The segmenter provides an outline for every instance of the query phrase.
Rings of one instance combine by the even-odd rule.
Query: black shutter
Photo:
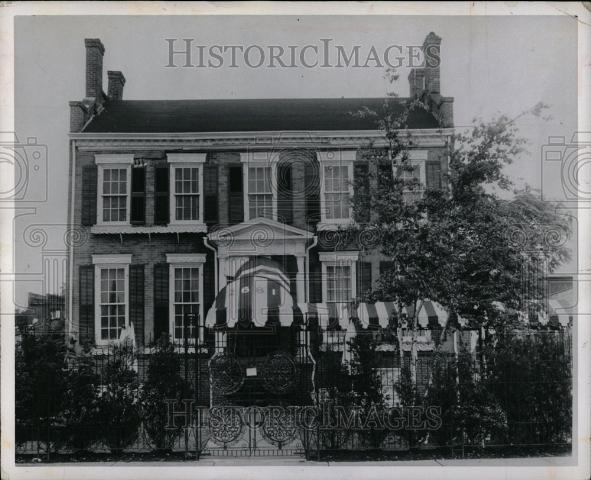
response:
[[[82,225],[94,225],[97,220],[97,168],[94,164],[88,166],[84,166],[82,170],[82,190],[81,221]]]
[[[310,303],[322,303],[322,272],[321,263],[319,260],[318,253],[312,251],[310,252],[309,293],[309,299]]]
[[[318,164],[310,162],[305,165],[304,179],[305,183],[306,207],[307,224],[317,224],[320,220],[320,193]]]
[[[165,263],[154,265],[154,339],[156,340],[164,334],[169,335],[169,265]]]
[[[393,173],[392,164],[389,162],[383,162],[378,165],[378,183],[380,187],[384,188],[388,188],[392,185],[393,179]]]
[[[94,320],[95,313],[94,282],[94,265],[82,265],[79,269],[79,338],[81,344],[95,344]]]
[[[439,161],[427,161],[426,164],[426,187],[429,189],[440,189],[442,186],[441,169],[441,165]]]
[[[166,167],[157,167],[155,170],[155,186],[154,190],[155,194],[155,200],[154,223],[157,225],[165,225],[169,223],[169,169],[167,165]]]
[[[242,166],[232,166],[228,168],[228,182],[229,186],[228,191],[229,222],[231,225],[243,222],[244,220],[244,209],[243,186],[243,177]]]
[[[130,321],[133,324],[136,338],[137,345],[142,346],[144,342],[144,302],[145,304],[144,291],[145,282],[144,275],[144,265],[130,265],[129,272],[129,299],[130,303],[129,307]]]
[[[357,212],[355,220],[359,223],[363,224],[370,222],[370,214],[369,193],[370,189],[369,178],[369,167],[367,163],[355,162],[354,167],[354,182],[356,202]]]
[[[218,182],[218,165],[208,161],[204,166],[203,177],[204,193],[203,191],[204,199],[204,222],[209,226],[219,224],[218,209],[218,200],[217,196]]]
[[[357,297],[363,299],[367,293],[372,287],[372,264],[369,262],[357,262]]]
[[[133,167],[131,175],[131,224],[138,225],[145,225],[145,213],[146,169],[143,167]]]
[[[293,220],[292,169],[290,164],[279,164],[277,170],[277,178],[278,202],[277,212],[278,214],[278,220],[284,223],[292,225],[293,224]]]

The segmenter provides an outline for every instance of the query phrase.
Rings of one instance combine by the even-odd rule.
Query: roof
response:
[[[337,98],[323,99],[250,99],[228,100],[134,100],[108,101],[104,106],[104,110],[91,121],[82,132],[111,133],[172,133],[274,131],[327,131],[350,130],[376,130],[377,126],[374,118],[362,118],[352,115],[364,107],[380,112],[384,102],[384,98],[357,98],[353,99]],[[422,109],[415,109],[409,117],[409,128],[416,129],[438,128],[438,122],[432,114]],[[393,109],[402,110],[401,99],[393,102]]]

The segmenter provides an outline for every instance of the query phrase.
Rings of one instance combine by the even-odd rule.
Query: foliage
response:
[[[38,434],[45,435],[48,430],[47,425],[54,423],[62,410],[65,398],[66,382],[66,351],[62,337],[56,337],[45,335],[24,334],[20,342],[16,345],[15,368],[15,404],[16,438],[18,443],[30,439],[34,429]]]
[[[141,420],[136,394],[138,387],[137,374],[133,367],[133,350],[129,345],[125,344],[120,346],[113,346],[113,350],[104,368],[102,380],[102,387],[98,403],[98,413],[101,420],[101,438],[112,451],[119,451],[129,446],[137,439],[138,431]]]
[[[180,376],[180,363],[179,356],[175,351],[174,344],[164,336],[156,342],[154,350],[151,355],[147,373],[147,378],[142,388],[140,397],[142,406],[142,414],[145,430],[155,447],[160,450],[169,449],[173,446],[174,441],[184,426],[180,424],[175,426],[168,425],[167,408],[165,401],[176,401],[179,405],[184,398],[190,398],[190,385]]]
[[[570,348],[571,340],[570,335],[551,332],[538,332],[531,334],[515,331],[500,331],[498,340],[487,354],[487,389],[494,394],[505,409],[508,427],[507,442],[515,444],[533,443],[538,444],[567,443],[571,441],[572,410],[572,368]]]
[[[67,374],[67,383],[66,398],[62,415],[65,428],[65,441],[67,445],[76,451],[80,450],[84,451],[89,449],[100,437],[100,430],[98,426],[103,421],[99,415],[99,398],[98,393],[100,378],[95,369],[95,361],[91,353],[87,350],[79,353],[72,361],[71,367]]]

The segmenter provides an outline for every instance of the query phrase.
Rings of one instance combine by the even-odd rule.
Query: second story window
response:
[[[168,162],[171,166],[170,175],[170,224],[203,224],[203,197],[201,193],[203,190],[203,165],[205,161],[206,153],[171,153],[167,155]]]
[[[98,223],[103,224],[126,224],[130,223],[131,183],[131,166],[133,162],[134,156],[126,154],[96,154],[95,161],[98,167]]]
[[[277,159],[269,152],[252,152],[241,153],[241,162],[243,166],[244,201],[245,209],[245,220],[250,220],[259,217],[270,218],[268,219],[277,220],[277,186],[275,180],[277,177]]]
[[[104,168],[102,172],[103,173],[102,192],[102,218],[103,222],[127,222],[128,176],[128,168]]]
[[[320,228],[329,228],[338,225],[346,224],[352,221],[351,201],[353,194],[353,167],[356,156],[356,151],[352,150],[346,151],[325,151],[317,152],[318,159],[320,164],[321,216]]]
[[[252,167],[248,166],[248,193],[249,215],[250,219],[258,217],[273,218],[273,196],[271,184],[271,174],[272,168],[269,166],[260,166]]]
[[[174,167],[174,191],[173,193],[175,201],[175,220],[180,221],[194,220],[199,220],[199,168],[195,167]]]

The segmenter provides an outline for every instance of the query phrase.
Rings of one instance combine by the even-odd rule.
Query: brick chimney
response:
[[[100,103],[104,94],[102,87],[103,65],[103,57],[105,50],[103,45],[100,39],[85,39],[86,55],[86,97],[97,100]]]
[[[123,89],[126,81],[124,76],[121,71],[108,71],[108,96],[110,100],[123,100]]]
[[[441,38],[431,31],[425,39],[422,48],[425,63],[424,67],[411,69],[408,79],[410,86],[410,96],[412,97],[425,91],[433,95],[440,95],[440,52]]]
[[[441,38],[431,31],[426,38],[422,47],[425,60],[425,89],[432,94],[440,94],[440,52]]]

